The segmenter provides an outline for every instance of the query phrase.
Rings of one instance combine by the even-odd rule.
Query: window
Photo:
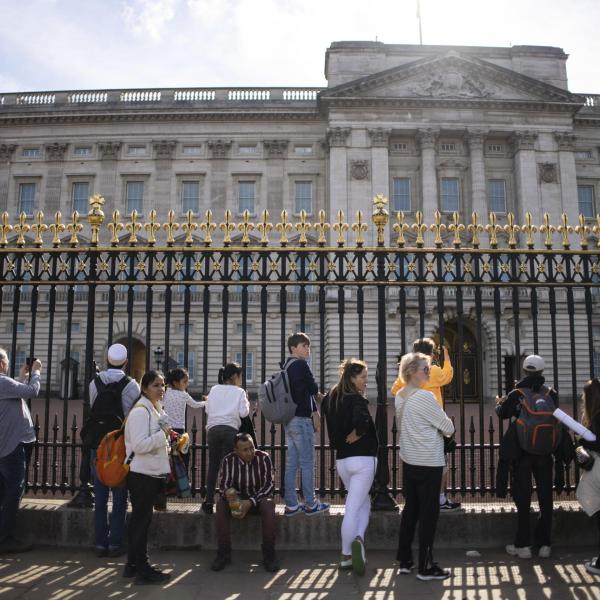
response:
[[[83,157],[87,157],[92,155],[92,148],[89,146],[76,146],[73,152],[74,156]]]
[[[393,211],[400,212],[411,212],[411,180],[408,178],[393,178],[392,209]]]
[[[294,147],[294,153],[297,155],[311,155],[313,152],[313,147],[309,145],[299,145]]]
[[[312,181],[295,181],[295,196],[294,211],[297,215],[303,210],[308,214],[312,214],[312,206],[313,186]]]
[[[257,146],[255,145],[240,145],[239,148],[239,153],[247,155],[248,154],[256,154],[258,150]]]
[[[194,156],[201,155],[202,151],[202,147],[198,145],[199,146],[194,146],[190,145],[188,146],[183,146],[182,150],[182,154],[185,155],[190,155]]]
[[[578,199],[579,213],[587,218],[595,218],[594,186],[590,185],[579,185],[577,189],[578,191]]]
[[[26,352],[23,350],[17,350],[15,354],[14,361],[13,361],[15,369],[15,373],[19,373],[26,360]]]
[[[193,323],[189,323],[189,324],[186,330],[185,322],[182,322],[178,324],[178,331],[180,335],[185,336],[186,334],[189,335],[193,333]]]
[[[146,154],[146,146],[144,145],[129,145],[127,149],[127,155],[132,156],[142,156]]]
[[[593,155],[591,150],[584,150],[582,151],[577,151],[575,152],[575,156],[576,160],[589,160],[593,158]]]
[[[459,211],[460,200],[459,187],[459,178],[442,178],[441,181],[440,191],[441,205],[441,211],[450,213]]]
[[[25,322],[17,322],[16,325],[16,332],[19,333],[25,333]]]
[[[36,183],[21,183],[19,186],[19,213],[23,212],[29,216],[33,215],[35,205],[36,187]]]
[[[78,363],[80,363],[80,352],[77,350],[70,350],[70,358]]]
[[[80,214],[87,215],[89,208],[89,201],[90,191],[88,182],[74,182],[72,186],[72,209]]]
[[[143,212],[144,182],[136,181],[126,183],[126,205],[128,214],[135,210],[139,213]]]
[[[33,148],[24,148],[22,152],[22,156],[26,158],[38,158],[42,155],[41,154],[40,148],[35,147]]]
[[[440,146],[440,151],[443,153],[455,153],[456,151],[456,144],[454,143],[441,143]]]
[[[193,383],[195,375],[195,351],[188,351],[188,362],[187,367],[185,366],[184,357],[184,351],[179,351],[176,358],[178,366],[187,368],[190,383]]]
[[[507,213],[506,200],[506,189],[505,180],[500,179],[488,180],[488,202],[490,211],[496,213]]]
[[[80,333],[81,329],[81,324],[78,322],[72,322],[71,327],[71,334]]]
[[[393,152],[397,152],[404,153],[408,152],[408,143],[404,142],[397,142],[391,144],[391,149]]]
[[[245,372],[246,378],[246,383],[252,383],[254,380],[254,352],[246,352],[246,362],[244,366],[242,359],[242,352],[235,352],[235,361],[243,367]]]
[[[238,209],[239,214],[243,214],[247,209],[249,213],[254,214],[255,210],[255,205],[256,185],[254,181],[240,181],[238,184],[239,204]]]
[[[241,336],[243,333],[243,323],[239,322],[238,321],[235,325],[236,336],[237,335]],[[246,331],[247,335],[253,333],[253,324],[251,323],[247,323],[246,326]]]
[[[487,145],[487,152],[490,154],[503,154],[504,150],[504,148],[502,144],[501,144],[492,143]]]
[[[200,187],[200,181],[182,181],[182,192],[181,196],[182,202],[182,211],[185,215],[189,210],[195,213],[199,213]]]

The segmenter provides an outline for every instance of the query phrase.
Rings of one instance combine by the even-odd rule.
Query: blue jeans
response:
[[[0,542],[14,538],[17,514],[20,502],[24,492],[26,467],[26,457],[25,446],[21,443],[8,455],[0,458]]]
[[[97,548],[115,548],[123,545],[123,535],[125,520],[127,509],[127,502],[128,492],[126,487],[120,488],[112,488],[112,510],[109,519],[108,512],[108,500],[110,488],[104,485],[97,477],[95,464],[96,460],[96,451],[91,449],[91,470],[94,484],[95,504],[94,502],[95,524],[95,544]]]
[[[302,490],[305,506],[313,506],[315,501],[314,474],[315,467],[314,430],[312,419],[308,417],[294,417],[285,427],[288,450],[284,481],[286,506],[295,507],[298,503],[296,488],[296,475],[299,468],[301,472],[302,484]]]

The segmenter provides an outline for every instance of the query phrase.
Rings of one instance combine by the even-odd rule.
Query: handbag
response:
[[[592,470],[582,472],[579,483],[576,490],[576,496],[581,506],[589,517],[600,511],[600,455],[593,451],[590,452],[594,459]]]

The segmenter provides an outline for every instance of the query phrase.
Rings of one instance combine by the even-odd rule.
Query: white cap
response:
[[[542,357],[538,355],[533,354],[526,357],[523,363],[523,370],[527,372],[540,372],[544,370],[545,366],[544,361]]]
[[[121,344],[117,343],[110,346],[107,354],[108,362],[112,365],[116,366],[120,366],[124,364],[127,359],[127,350],[125,346]]]

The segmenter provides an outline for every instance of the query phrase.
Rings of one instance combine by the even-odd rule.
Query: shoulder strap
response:
[[[117,382],[117,388],[120,394],[121,393],[122,393],[132,379],[129,376],[125,375]]]
[[[290,360],[286,360],[286,363],[284,367],[283,366],[283,370],[287,372],[288,369],[291,365],[292,364],[298,360],[298,359],[294,357]]]
[[[148,424],[149,431],[148,434],[149,438],[151,435],[151,413],[149,409],[138,401],[132,408],[129,414],[136,408],[144,408],[148,414],[149,419]],[[125,426],[125,424],[129,416],[124,420],[122,427],[123,429]]]
[[[94,379],[95,386],[98,393],[102,390],[106,388],[106,385],[102,380],[98,374]]]

